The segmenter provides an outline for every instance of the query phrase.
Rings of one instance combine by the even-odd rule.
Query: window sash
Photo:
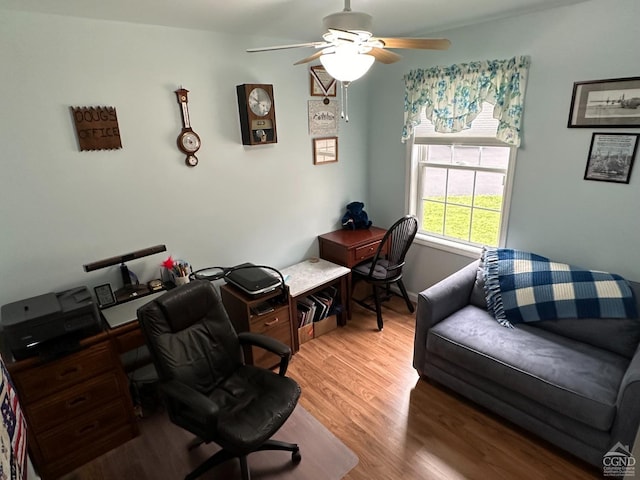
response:
[[[454,142],[452,138],[443,138],[439,133],[437,138],[431,137],[413,137],[413,141],[407,143],[407,154],[410,167],[407,177],[409,194],[407,200],[407,206],[410,212],[414,213],[420,219],[420,228],[417,239],[426,241],[428,245],[455,253],[467,255],[479,251],[481,245],[474,242],[423,230],[424,208],[424,202],[422,198],[425,179],[425,168],[441,168],[455,170],[496,173],[504,175],[501,207],[499,212],[501,216],[498,234],[498,246],[504,246],[506,241],[510,202],[517,147],[506,144],[498,140],[485,137],[471,137],[461,138]],[[507,168],[491,167],[477,165],[455,164],[447,164],[429,161],[425,159],[426,149],[415,147],[428,145],[451,145],[480,147],[485,146],[497,146],[509,148],[509,159]],[[475,191],[472,206],[465,205],[464,207],[480,210],[488,209],[475,206]],[[489,211],[496,212],[490,208]]]

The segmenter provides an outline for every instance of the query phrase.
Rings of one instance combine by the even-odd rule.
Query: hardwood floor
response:
[[[385,329],[378,333],[374,314],[357,306],[348,325],[302,345],[299,353],[294,356],[289,368],[289,375],[298,381],[302,388],[301,404],[358,455],[360,462],[345,478],[350,480],[471,479],[579,479],[600,478],[599,471],[466,400],[449,390],[420,379],[412,366],[414,315],[408,313],[402,299],[393,298],[384,312]]]
[[[356,305],[351,319],[347,325],[302,345],[300,351],[291,359],[288,374],[302,386],[301,405],[355,453],[359,458],[358,465],[347,474],[346,480],[480,479],[484,480],[575,479],[601,478],[597,470],[475,405],[445,388],[420,379],[412,366],[414,315],[408,313],[402,299],[394,297],[384,311],[385,329],[378,333],[374,314]],[[144,426],[141,436],[67,475],[63,480],[175,479],[198,464],[183,451],[191,435],[174,426],[165,417]],[[315,454],[321,456],[322,449],[304,448],[303,462]],[[330,464],[333,458],[323,458],[324,463]],[[177,452],[168,456],[166,451]]]

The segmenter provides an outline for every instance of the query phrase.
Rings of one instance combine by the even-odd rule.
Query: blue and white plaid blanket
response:
[[[633,292],[626,280],[618,275],[579,268],[566,264],[553,262],[546,258],[532,253],[509,249],[489,248],[483,252],[485,291],[488,309],[500,324],[512,328],[514,323],[531,322],[541,320],[567,318],[637,318],[638,314]]]

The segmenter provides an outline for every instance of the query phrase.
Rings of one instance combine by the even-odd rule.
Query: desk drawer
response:
[[[121,395],[117,377],[114,372],[109,372],[91,380],[87,381],[49,398],[37,402],[29,407],[29,416],[31,426],[35,432],[41,432],[56,425],[66,422],[84,413],[98,410],[102,404]]]
[[[82,381],[93,377],[112,368],[113,360],[111,353],[106,343],[101,343],[76,353],[27,371],[18,373],[13,379],[21,395],[21,402],[29,403],[43,397],[47,397],[57,391],[62,390]]]
[[[141,329],[137,327],[137,329],[115,336],[116,350],[119,353],[125,353],[145,345],[145,339]]]
[[[355,264],[356,264],[373,257],[375,254],[381,243],[381,241],[375,241],[355,248],[354,253],[354,260]]]
[[[250,320],[250,332],[259,333],[270,336],[289,344],[288,340],[279,338],[274,336],[274,332],[279,332],[284,324],[288,330],[289,326],[289,310],[288,307],[279,309],[267,314],[256,316],[252,316]]]
[[[283,343],[293,349],[289,316],[289,308],[279,309],[274,312],[260,316],[255,316],[251,318],[251,332],[266,335]],[[252,347],[253,365],[269,368],[278,364],[280,360],[278,356],[264,349],[257,347]]]
[[[45,463],[57,460],[61,457],[71,455],[112,432],[120,426],[125,425],[129,420],[128,411],[122,401],[117,400],[85,415],[79,417],[40,435],[39,444]]]

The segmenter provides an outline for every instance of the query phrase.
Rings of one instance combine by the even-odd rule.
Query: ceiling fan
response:
[[[387,49],[422,49],[445,50],[450,46],[450,41],[446,39],[428,38],[396,38],[374,37],[372,31],[372,16],[362,12],[351,11],[350,0],[345,0],[344,10],[324,17],[323,22],[324,28],[328,31],[322,36],[323,41],[258,48],[247,49],[247,52],[259,52],[284,49],[307,47],[312,47],[320,50],[315,53],[295,63],[297,65],[311,62],[318,59],[333,78],[347,84],[352,81],[364,75],[376,60],[384,64],[390,64],[400,60],[401,56]]]

